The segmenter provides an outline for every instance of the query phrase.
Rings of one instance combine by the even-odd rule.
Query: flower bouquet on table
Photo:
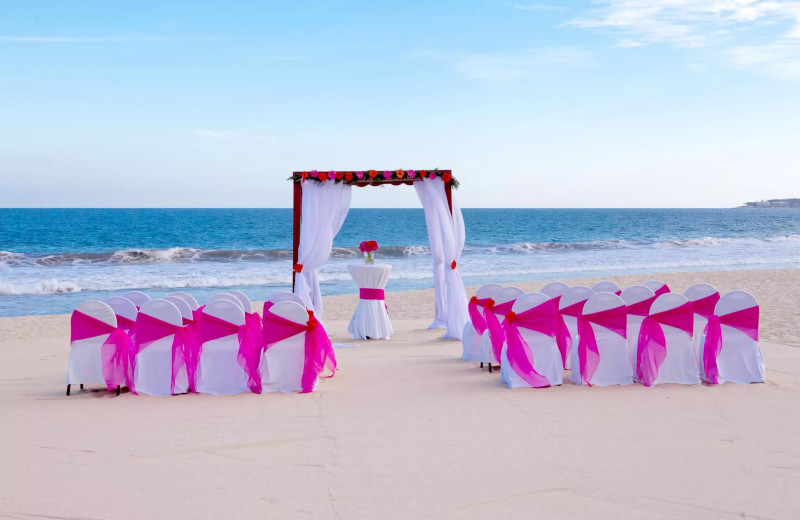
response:
[[[368,241],[362,241],[359,246],[359,250],[364,253],[365,257],[365,263],[370,264],[374,264],[374,252],[378,250],[378,243],[373,240]]]

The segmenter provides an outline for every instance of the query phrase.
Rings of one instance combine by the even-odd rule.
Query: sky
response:
[[[602,0],[580,2],[477,0],[379,1],[101,1],[3,0],[0,4],[0,207],[291,207],[290,172],[315,169],[451,169],[462,185],[456,195],[463,207],[728,207],[763,198],[800,197],[800,0]],[[354,207],[418,207],[414,189],[403,187],[356,189]]]

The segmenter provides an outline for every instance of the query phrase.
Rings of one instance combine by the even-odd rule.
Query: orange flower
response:
[[[321,181],[326,181],[328,178],[328,174],[325,172],[320,172],[318,178]]]
[[[344,174],[345,173],[340,171],[336,173],[336,180],[342,180]]]
[[[301,273],[303,269],[303,265],[298,263],[294,265],[294,272],[297,273]]]
[[[451,264],[451,269],[454,270],[456,269],[457,265],[457,264],[456,260],[453,260]]]
[[[349,182],[353,180],[353,174],[350,172],[346,172],[344,176],[346,181]]]
[[[446,183],[447,183],[451,182],[452,178],[452,175],[449,173],[444,173],[442,176],[442,180]]]
[[[371,178],[375,178],[377,175],[377,171],[375,170],[370,170],[368,173],[369,177]]]
[[[405,174],[404,170],[400,169],[399,168],[396,172],[397,177],[399,178],[403,178],[405,175]]]

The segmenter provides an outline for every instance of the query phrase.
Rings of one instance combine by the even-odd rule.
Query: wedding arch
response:
[[[398,170],[330,171],[312,171],[294,172],[290,179],[294,185],[293,220],[293,290],[305,303],[308,308],[322,315],[322,300],[317,271],[330,257],[334,238],[338,233],[350,208],[352,187],[395,185],[410,185],[414,187],[423,207],[433,261],[433,276],[435,296],[435,318],[430,328],[446,328],[445,338],[461,339],[464,326],[468,320],[467,303],[465,288],[458,270],[458,264],[465,242],[465,229],[462,213],[451,191],[459,186],[451,170]]]

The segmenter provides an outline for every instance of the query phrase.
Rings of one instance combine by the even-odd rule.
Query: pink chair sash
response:
[[[583,308],[587,300],[582,300],[557,311],[557,315],[558,325],[556,338],[558,347],[562,357],[563,366],[566,370],[566,363],[573,345],[573,341],[568,328],[563,317],[564,315],[580,318]],[[559,303],[561,297],[558,297]]]
[[[135,326],[135,320],[132,320],[120,315],[116,314],[117,322],[117,327],[126,331],[131,331]]]
[[[248,380],[248,386],[253,393],[262,393],[262,382],[259,368],[263,349],[263,335],[260,316],[256,313],[246,313],[244,324],[238,325],[208,314],[200,313],[195,326],[200,350],[195,357],[198,363],[202,352],[202,345],[207,342],[236,334],[239,344],[237,360],[247,376]],[[196,369],[191,372],[196,375]]]
[[[124,385],[130,386],[128,382],[129,366],[129,354],[133,346],[133,341],[125,329],[112,326],[100,320],[76,310],[71,315],[71,342],[109,334],[101,347],[101,356],[103,377],[109,391],[119,386]]]
[[[639,302],[627,305],[627,311],[628,315],[632,315],[643,316],[645,317],[649,315],[650,308],[652,304],[657,298],[657,296],[653,296]]]
[[[359,288],[359,295],[360,299],[365,300],[385,300],[385,292],[383,289],[369,288]]]
[[[626,305],[618,307],[589,314],[582,314],[578,319],[578,330],[579,336],[578,353],[581,381],[589,385],[600,361],[599,351],[595,335],[591,325],[593,323],[608,329],[626,339],[627,319]]]
[[[480,306],[485,309],[488,305],[493,306],[494,301],[490,298],[479,299],[476,297],[472,297],[468,305],[468,311],[472,325],[476,332],[479,336],[483,334],[487,328],[487,323],[485,318],[479,309]]]
[[[707,319],[714,314],[715,307],[720,298],[719,292],[716,292],[710,295],[692,302],[694,313],[699,315]]]
[[[518,328],[524,328],[545,334],[556,339],[558,324],[555,304],[551,299],[539,305],[520,313],[508,312],[503,327],[507,341],[506,354],[510,367],[531,386],[536,388],[549,387],[551,382],[535,370],[535,362],[532,351],[520,332]]]
[[[185,327],[172,324],[143,313],[139,313],[136,322],[136,331],[134,339],[135,347],[130,357],[130,382],[128,386],[132,393],[136,393],[134,385],[134,379],[136,360],[136,355],[157,340],[174,334],[171,348],[172,354],[171,391],[174,395],[176,377],[181,367],[186,367],[190,391],[196,392],[196,372],[198,356],[200,349],[198,339],[193,327]]]
[[[722,336],[721,325],[727,325],[743,332],[755,341],[758,341],[759,306],[755,306],[719,316],[715,315],[710,315],[706,329],[706,335],[703,354],[704,367],[707,380],[713,384],[719,384],[719,373],[717,365],[717,359],[722,347]]]
[[[671,309],[649,315],[643,320],[638,339],[637,358],[636,370],[639,381],[646,386],[651,386],[658,377],[659,368],[666,356],[666,340],[661,324],[677,328],[685,332],[691,337],[693,333],[694,317],[692,302],[687,302],[682,305]]]
[[[199,316],[201,315],[205,305],[203,305],[192,311],[192,316],[193,316],[192,320],[196,322]]]
[[[314,384],[322,371],[327,366],[331,372],[330,378],[335,374],[337,364],[331,342],[324,328],[315,317],[312,311],[308,311],[309,319],[305,324],[296,323],[279,316],[270,311],[265,304],[263,322],[265,350],[267,350],[276,343],[292,336],[305,332],[305,358],[301,382],[302,393],[312,392]]]
[[[505,316],[513,307],[515,300],[511,300],[500,304],[495,303],[491,308],[485,307],[484,314],[487,324],[487,330],[488,330],[495,361],[499,363],[501,361],[502,347],[505,341],[505,336],[501,325],[497,316],[500,315]]]
[[[654,291],[656,297],[661,295],[667,293],[671,292],[670,289],[666,283],[664,285],[659,288],[659,289]]]

